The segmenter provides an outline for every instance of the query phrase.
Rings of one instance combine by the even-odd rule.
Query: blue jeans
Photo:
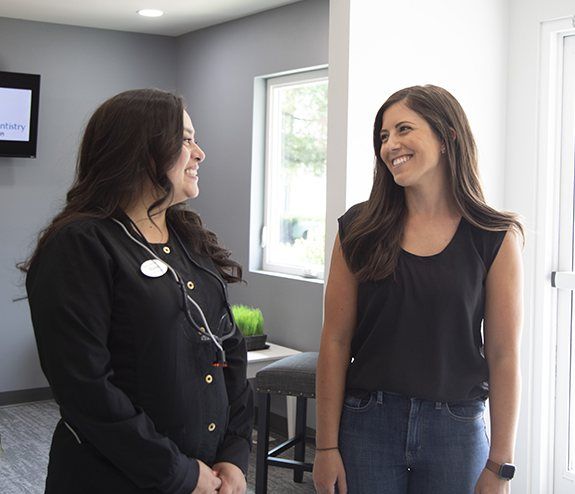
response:
[[[471,494],[488,458],[489,447],[483,415],[485,407],[484,399],[453,403],[442,403],[404,397],[396,394],[379,391],[360,396],[347,393],[345,397],[341,419],[339,445],[345,469],[349,494]]]

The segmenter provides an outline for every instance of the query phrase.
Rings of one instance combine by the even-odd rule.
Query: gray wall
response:
[[[97,105],[114,94],[127,89],[139,87],[157,87],[169,90],[176,89],[176,39],[161,36],[143,35],[0,18],[0,70],[41,74],[41,86],[38,155],[37,159],[0,158],[0,333],[0,392],[42,387],[47,384],[40,370],[26,301],[13,303],[12,299],[24,295],[23,280],[13,266],[26,257],[37,233],[56,212],[72,179],[75,156],[81,130]]]
[[[207,156],[200,170],[200,196],[190,204],[201,214],[208,227],[218,233],[220,240],[233,251],[233,255],[244,266],[247,285],[230,287],[231,302],[252,304],[261,308],[265,317],[266,330],[274,342],[302,350],[318,350],[321,331],[323,285],[315,283],[248,272],[251,159],[254,77],[328,63],[329,0],[309,0],[291,5],[185,35],[178,40],[178,88],[186,99],[199,141]]]
[[[323,285],[248,273],[248,260],[253,88],[254,77],[287,70],[328,63],[328,0],[307,0],[292,5],[192,33],[179,38],[135,34],[0,18],[0,70],[42,74],[41,89],[38,156],[36,160],[0,158],[0,322],[0,393],[47,386],[40,369],[26,301],[11,302],[15,298],[25,295],[22,277],[13,265],[28,255],[38,232],[59,209],[73,176],[74,162],[82,129],[95,107],[113,94],[135,87],[156,87],[179,91],[186,97],[199,139],[208,156],[201,170],[201,196],[191,204],[246,268],[247,285],[231,288],[232,301],[258,305],[264,312],[268,331],[273,341],[304,350],[318,348],[321,327]]]

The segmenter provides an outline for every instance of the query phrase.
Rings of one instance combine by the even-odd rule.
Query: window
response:
[[[261,239],[261,270],[283,273],[311,278],[323,278],[324,266],[327,135],[327,70],[323,69],[269,78],[265,79],[266,105],[263,225]]]

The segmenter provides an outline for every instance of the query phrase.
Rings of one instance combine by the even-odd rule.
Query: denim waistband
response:
[[[441,408],[441,404],[449,404],[451,405],[456,404],[460,405],[471,404],[480,401],[486,402],[487,397],[480,397],[461,400],[441,400],[423,399],[415,397],[410,397],[400,393],[382,390],[376,391],[354,390],[347,390],[346,393],[355,396],[359,397],[371,395],[375,395],[377,399],[377,403],[379,404],[383,403],[386,398],[388,399],[408,402],[417,401],[423,403],[431,404],[435,406],[435,408]]]

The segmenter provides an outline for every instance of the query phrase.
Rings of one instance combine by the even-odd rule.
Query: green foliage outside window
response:
[[[282,98],[282,167],[287,186],[295,193],[299,186],[302,172],[317,177],[324,177],[326,168],[327,144],[327,82],[322,82],[303,85],[284,91]],[[283,219],[282,248],[293,262],[317,270],[324,263],[324,230],[323,217],[315,217],[312,212],[312,216],[303,217],[300,213]]]
[[[327,146],[327,83],[305,85],[289,91],[285,91],[282,103],[282,132],[283,165],[286,170],[293,170],[302,167],[317,176],[321,176],[325,173]]]

